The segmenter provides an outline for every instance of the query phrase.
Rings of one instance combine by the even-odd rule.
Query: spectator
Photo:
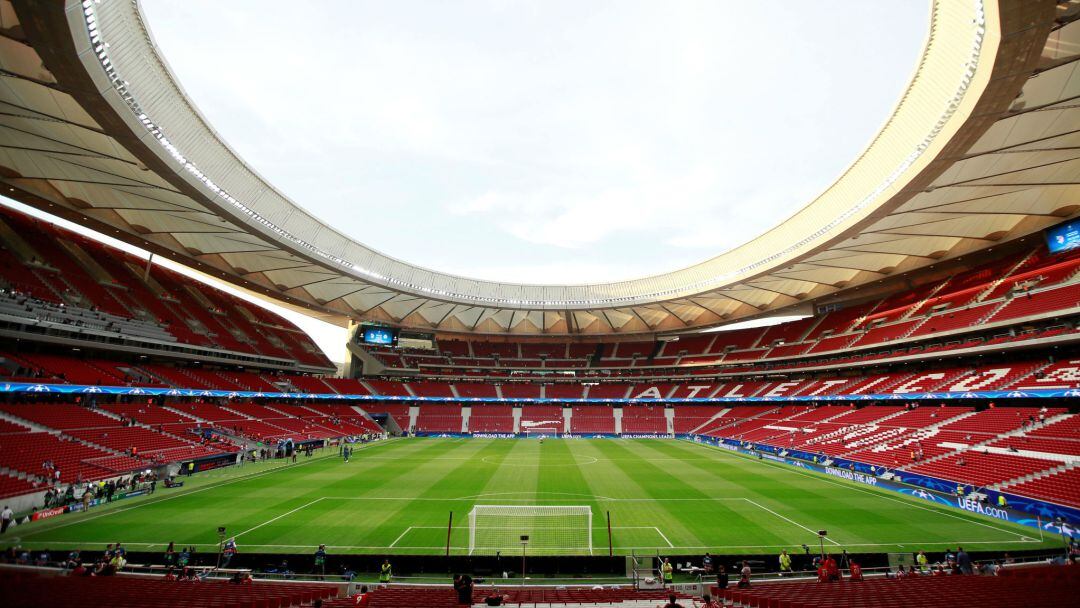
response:
[[[966,553],[962,547],[958,547],[958,550],[956,558],[957,565],[961,573],[969,575],[973,574],[972,562],[970,556]]]
[[[728,589],[730,583],[729,576],[724,565],[720,563],[717,567],[717,585],[720,590]]]
[[[473,582],[470,576],[466,574],[455,576],[454,583],[454,588],[457,593],[459,605],[471,605],[473,593]]]
[[[673,593],[668,596],[668,603],[663,608],[685,608],[680,604],[679,604],[677,600],[677,596]]]
[[[497,588],[493,588],[484,600],[484,603],[488,606],[499,606],[509,602],[509,596],[500,594]]]
[[[387,585],[392,581],[392,567],[388,559],[385,558],[380,568],[379,580],[380,584]]]
[[[782,550],[779,559],[780,570],[779,575],[782,576],[792,573],[792,562],[791,557],[786,550]]]
[[[359,593],[355,597],[355,606],[360,607],[366,608],[370,603],[370,596],[367,586],[362,586]],[[471,605],[471,597],[469,602]]]
[[[221,568],[227,568],[234,555],[238,553],[238,549],[234,536],[225,542],[222,554]]]
[[[751,570],[747,560],[742,562],[742,567],[740,573],[740,579],[736,587],[742,588],[746,588],[750,587],[750,582]]]
[[[924,551],[919,551],[916,557],[916,562],[919,567],[919,571],[926,572],[928,565],[928,559]]]
[[[5,505],[2,511],[0,511],[0,534],[5,533],[12,522],[14,514],[10,506]]]
[[[850,562],[850,581],[864,581],[861,566],[852,559]]]
[[[837,562],[831,555],[827,554],[823,563],[823,566],[830,581],[840,581],[840,574]]]
[[[705,594],[702,598],[702,603],[700,606],[700,608],[722,608],[721,604],[715,600],[712,599],[711,595]],[[699,608],[697,604],[695,600],[695,608]]]

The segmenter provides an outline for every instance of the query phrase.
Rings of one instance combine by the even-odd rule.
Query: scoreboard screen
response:
[[[392,346],[396,345],[397,341],[397,330],[393,328],[377,326],[362,326],[361,341],[366,344]]]
[[[1049,229],[1045,232],[1048,248],[1050,253],[1058,253],[1071,250],[1080,247],[1080,221],[1075,221],[1056,226]]]

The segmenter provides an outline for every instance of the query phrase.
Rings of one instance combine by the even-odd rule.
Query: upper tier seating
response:
[[[0,260],[4,263],[0,283],[27,293],[42,302],[58,305],[63,301],[67,310],[52,308],[47,315],[61,323],[75,327],[117,332],[164,342],[181,342],[285,359],[326,368],[334,367],[305,333],[277,314],[159,266],[152,266],[148,282],[142,279],[144,260],[10,209],[0,209],[0,222],[6,224],[6,234],[16,235],[23,242],[17,246],[0,237]],[[73,369],[67,376],[90,380],[108,380],[108,374]],[[0,312],[11,313],[18,310],[4,307],[11,294],[0,294]]]

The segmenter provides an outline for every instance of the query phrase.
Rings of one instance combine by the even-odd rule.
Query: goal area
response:
[[[592,555],[592,511],[590,506],[487,505],[477,505],[469,512],[469,555],[493,555],[499,552],[513,554],[525,551],[531,554],[558,555]],[[521,541],[523,536],[529,537],[526,542]]]

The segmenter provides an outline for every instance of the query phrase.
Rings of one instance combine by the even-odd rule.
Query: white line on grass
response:
[[[766,507],[755,501],[748,498],[742,498],[747,502],[759,508],[768,512],[777,517],[813,534],[817,534],[818,532],[807,527]],[[824,539],[836,546],[840,546],[840,544],[825,535]]]
[[[1009,530],[940,510],[928,508],[910,501],[892,497],[865,489],[854,485],[850,485],[832,480],[822,474],[813,474],[799,470],[788,465],[776,464],[762,460],[756,462],[768,466],[821,481],[870,495],[934,513],[989,528],[1023,538],[1027,538],[1019,533]],[[701,444],[694,442],[688,442],[697,445],[709,448],[721,454],[737,457],[746,461],[755,462],[750,458],[706,444]]]
[[[653,528],[659,535],[667,544],[671,548],[675,548],[675,547],[659,528],[654,526]]]
[[[394,546],[412,530],[415,528],[411,526],[403,531],[387,548],[394,548]]]
[[[91,521],[96,519],[132,510],[145,506],[157,504],[177,498],[187,496],[207,490],[222,487],[240,481],[248,480],[264,476],[285,469],[291,469],[335,457],[331,454],[296,464],[288,464],[276,467],[260,472],[241,476],[218,483],[211,484],[198,488],[174,494],[155,500],[150,500],[127,507],[111,510],[92,516],[27,532],[24,536],[31,536],[37,534]],[[398,441],[391,439],[369,445],[359,449],[361,450]]]
[[[267,525],[312,505],[313,505],[325,499],[325,497],[320,497],[307,503],[268,520],[253,527],[233,535],[233,538],[237,538],[243,535]]]

